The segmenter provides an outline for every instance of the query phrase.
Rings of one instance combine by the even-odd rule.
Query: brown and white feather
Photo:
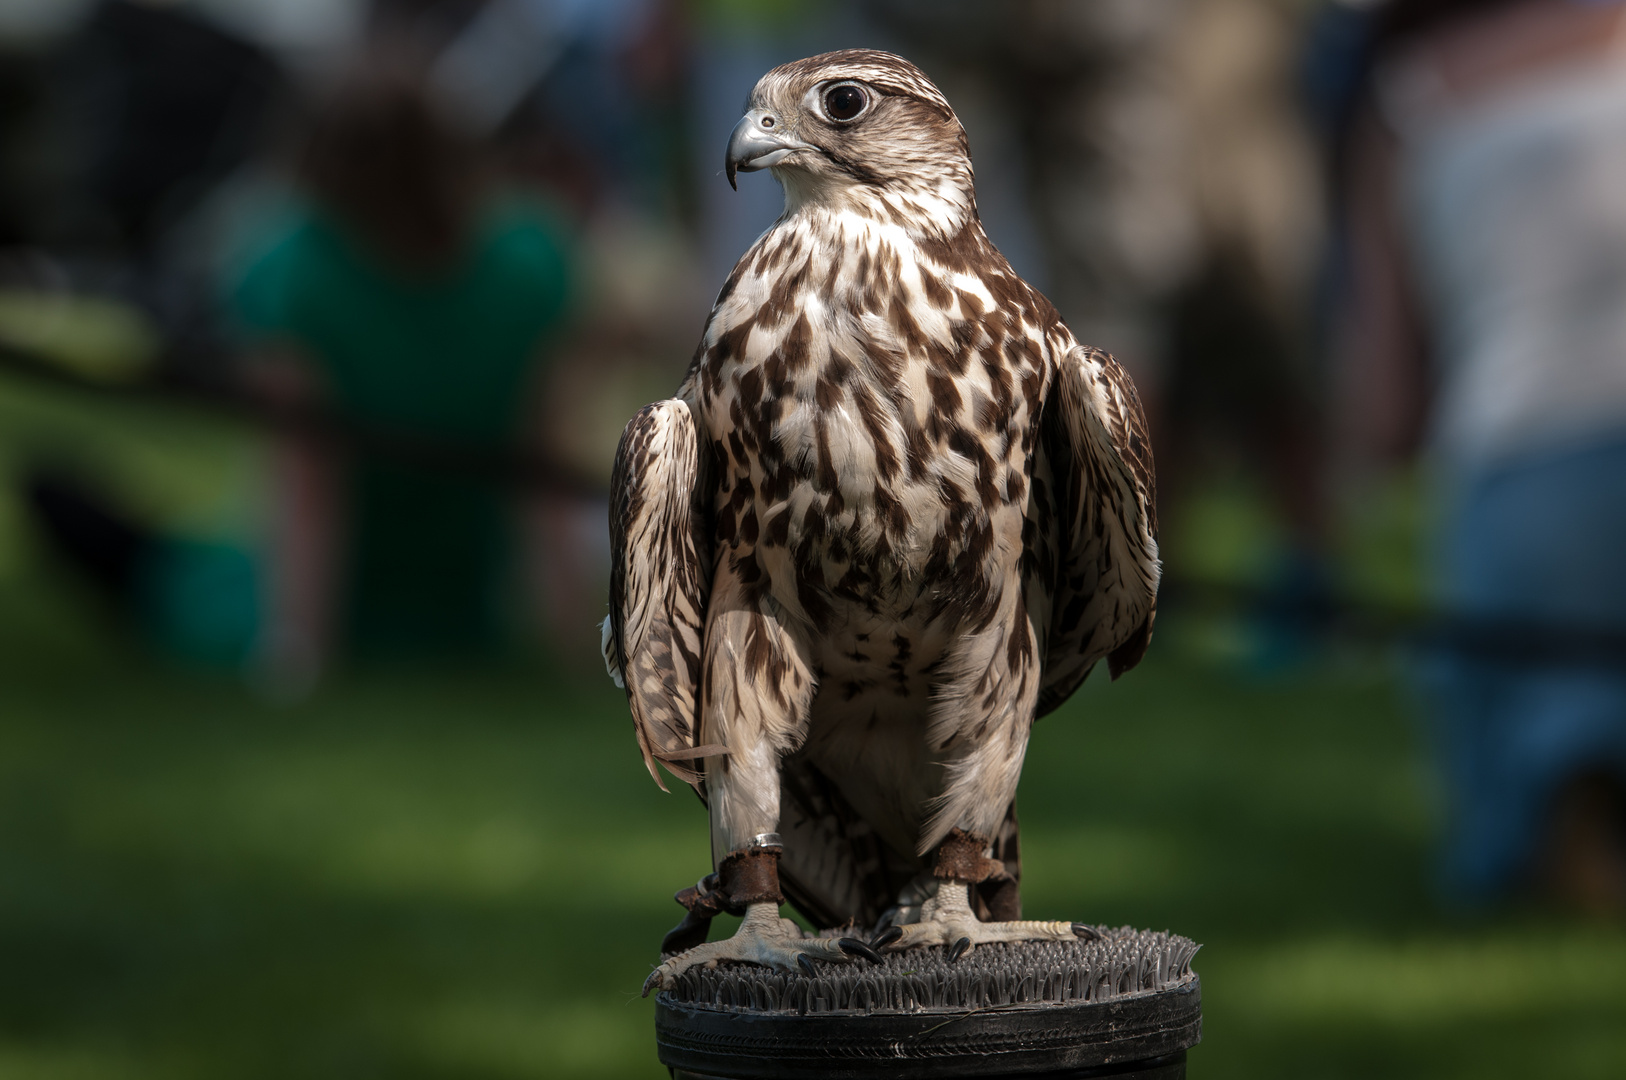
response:
[[[620,443],[612,476],[611,507],[612,570],[610,588],[611,615],[605,621],[603,638],[607,668],[627,693],[639,745],[652,778],[666,791],[655,764],[658,759],[677,777],[693,784],[701,778],[692,756],[697,744],[696,707],[703,639],[711,581],[703,462],[692,414],[684,401],[670,400],[646,406],[629,422]]]
[[[825,866],[831,850],[851,844],[850,864],[819,903],[835,908],[915,867],[952,827],[1015,841],[1012,801],[1033,720],[1065,699],[1101,657],[1117,675],[1138,661],[1151,632],[1159,574],[1151,458],[1140,403],[1126,374],[1107,354],[1080,346],[1053,307],[1014,272],[981,229],[964,132],[944,98],[912,64],[885,53],[847,51],[785,65],[760,81],[751,101],[791,115],[792,106],[829,79],[859,80],[880,96],[869,125],[829,134],[807,119],[796,134],[825,148],[775,170],[786,186],[786,212],[741,259],[721,290],[678,399],[649,407],[630,425],[617,458],[611,626],[646,761],[727,746],[698,767],[712,806],[714,849],[720,852],[782,824],[819,850],[800,861]],[[808,775],[829,789],[806,797]],[[788,849],[783,868],[793,876],[799,859]],[[858,821],[819,821],[836,812]]]

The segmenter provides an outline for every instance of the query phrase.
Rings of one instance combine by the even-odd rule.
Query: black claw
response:
[[[901,926],[891,926],[877,935],[870,943],[871,948],[878,950],[885,948],[900,939],[905,934]]]
[[[1097,941],[1102,939],[1101,933],[1094,928],[1086,924],[1078,922],[1072,922],[1072,930],[1076,937],[1088,941]]]
[[[968,936],[964,936],[954,943],[949,950],[947,958],[950,963],[956,961],[970,949],[972,944],[971,940]]]
[[[797,963],[807,978],[811,979],[816,977],[816,971],[813,962],[806,953],[797,955]]]
[[[660,971],[657,969],[651,973],[644,983],[642,988],[641,997],[647,997],[652,989],[654,989],[659,983]]]
[[[850,956],[860,957],[872,963],[882,963],[882,958],[877,951],[868,944],[858,939],[849,937],[840,939],[837,943],[839,948]]]

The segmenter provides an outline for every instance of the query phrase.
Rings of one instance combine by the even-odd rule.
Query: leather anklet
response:
[[[750,847],[732,852],[723,860],[719,869],[719,889],[729,906],[742,909],[748,904],[769,902],[777,904],[783,903],[777,869],[781,851],[779,847],[763,847],[754,844]]]
[[[983,855],[990,842],[955,827],[938,848],[933,874],[936,878],[976,884],[1007,873],[1003,862]]]

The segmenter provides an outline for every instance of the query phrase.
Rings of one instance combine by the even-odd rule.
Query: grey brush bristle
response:
[[[1192,980],[1191,961],[1200,946],[1183,936],[1125,928],[1099,928],[1101,941],[1041,942],[984,945],[951,963],[943,947],[918,948],[885,955],[882,964],[815,962],[815,976],[781,973],[751,964],[727,963],[712,969],[694,968],[677,977],[676,986],[667,992],[674,1002],[757,1012],[868,1013],[979,1009],[1020,1004],[1078,1004],[1166,990]]]

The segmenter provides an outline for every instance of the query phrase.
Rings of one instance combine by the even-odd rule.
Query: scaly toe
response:
[[[946,881],[923,906],[921,921],[888,928],[871,941],[872,947],[895,952],[919,946],[940,945],[946,947],[948,960],[953,963],[979,945],[1037,940],[1097,940],[1101,935],[1094,928],[1082,923],[1034,921],[983,922],[977,919],[969,905],[966,884]]]
[[[970,928],[957,922],[953,923],[942,921],[928,920],[891,928],[880,937],[886,939],[882,946],[889,952],[898,952],[917,947],[939,945],[946,946],[970,934]]]
[[[643,996],[655,989],[670,990],[683,972],[697,966],[714,967],[721,961],[747,962],[786,972],[801,971],[810,977],[817,975],[812,962],[817,960],[835,963],[850,963],[855,955],[878,962],[880,958],[868,945],[856,939],[803,938],[795,924],[785,920],[768,921],[760,918],[751,925],[743,924],[734,936],[720,941],[704,943],[666,960],[653,971],[643,985]]]

